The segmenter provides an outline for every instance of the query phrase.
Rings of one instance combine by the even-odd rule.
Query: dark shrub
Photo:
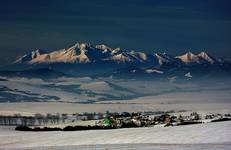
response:
[[[42,128],[38,127],[32,128],[25,126],[18,126],[14,129],[20,131],[62,131],[62,129],[60,128],[56,128],[58,127],[52,128],[46,127]]]
[[[135,124],[136,123],[131,122],[127,122],[129,123],[122,123],[121,128],[133,128],[140,127]]]
[[[14,129],[16,130],[21,131],[32,131],[32,129],[27,126],[18,126]]]
[[[226,121],[230,121],[231,119],[229,118],[221,118],[219,119],[210,121],[213,122],[217,122]]]
[[[184,125],[197,124],[201,124],[203,122],[199,121],[184,121],[186,122],[182,122],[179,124],[177,125]]]

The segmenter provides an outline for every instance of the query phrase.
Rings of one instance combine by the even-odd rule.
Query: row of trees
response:
[[[86,113],[78,114],[79,113],[73,114],[58,114],[60,113],[52,114],[48,113],[45,115],[38,113],[33,116],[23,116],[19,114],[15,114],[12,116],[4,116],[0,115],[0,125],[6,125],[12,126],[16,125],[29,126],[37,126],[44,125],[55,124],[64,123],[68,121],[72,121],[73,122],[77,120],[94,120],[101,119],[105,117],[105,114],[103,113],[92,113],[84,112]]]
[[[7,125],[11,126],[16,125],[28,126],[43,125],[53,124],[57,124],[61,122],[65,122],[66,118],[67,120],[67,115],[65,114],[60,115],[59,113],[53,115],[49,113],[45,115],[40,114],[36,114],[33,116],[21,116],[20,114],[16,114],[12,116],[0,116],[0,125]]]

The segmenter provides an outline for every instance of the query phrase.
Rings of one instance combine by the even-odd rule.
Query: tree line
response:
[[[67,120],[67,115],[65,114],[61,114],[63,115],[58,114],[58,113],[54,115],[49,113],[45,115],[37,113],[33,116],[23,116],[19,114],[15,114],[11,116],[6,116],[0,115],[0,125],[11,126],[15,126],[19,125],[26,126],[36,126],[52,124],[57,124],[61,122],[65,122],[66,118]]]

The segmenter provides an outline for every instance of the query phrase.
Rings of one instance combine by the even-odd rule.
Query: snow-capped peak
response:
[[[180,56],[176,56],[176,58],[177,58],[184,62],[185,63],[196,63],[194,62],[199,63],[199,57],[191,52],[190,51],[188,52],[187,53]]]
[[[197,56],[206,61],[210,63],[211,64],[213,64],[215,61],[215,59],[213,58],[208,54],[206,52],[202,51],[202,52],[197,55]]]
[[[90,43],[81,43],[80,45],[79,43],[79,48],[82,49],[86,49],[92,46],[91,45]]]
[[[31,52],[32,56],[32,59],[35,58],[40,55],[44,54],[44,52],[38,49],[36,50]]]
[[[132,62],[134,62],[134,57],[128,53],[124,52],[119,53],[114,55],[112,55],[111,60],[113,60],[119,63]]]
[[[174,65],[177,61],[177,59],[165,53],[154,53],[154,56],[157,61],[159,65],[168,64],[173,64],[174,62]]]
[[[145,62],[148,58],[147,54],[143,52],[140,52],[132,51],[128,54],[131,54],[134,58],[140,62]]]
[[[45,54],[45,52],[39,49],[32,51],[28,54],[24,55],[15,61],[13,62],[17,64],[18,63],[22,63],[30,61],[44,54]]]
[[[90,43],[77,43],[75,44],[69,48],[67,49],[73,49],[71,50],[76,49],[82,49],[80,50],[86,49],[92,46],[91,45]]]
[[[102,45],[96,45],[95,48],[102,50],[103,53],[112,52],[114,50],[108,46],[104,44],[100,44]]]
[[[111,50],[113,49],[108,46],[104,44],[100,44],[102,45],[96,45],[95,47],[102,50]]]
[[[154,54],[157,59],[159,64],[162,65],[166,63],[169,63],[169,61],[166,57],[165,59],[165,56],[159,53],[154,53]]]
[[[80,62],[85,63],[90,61],[86,54],[87,49],[91,47],[92,46],[88,43],[77,43],[75,44],[69,48],[65,49],[63,49],[49,53],[49,59],[43,60],[42,61],[38,60],[39,61],[34,60],[32,63],[38,62],[42,62],[44,61],[49,63],[54,62],[63,62],[67,63]]]

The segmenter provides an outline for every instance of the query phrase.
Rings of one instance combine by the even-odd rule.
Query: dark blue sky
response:
[[[113,47],[117,47],[141,50],[148,52],[166,52],[173,55],[180,54],[189,50],[195,52],[203,50],[220,57],[231,57],[231,0],[4,0],[0,1],[0,65],[11,62],[15,58],[33,49],[55,50],[55,49],[68,47],[76,42],[91,42],[92,44],[105,43]]]

